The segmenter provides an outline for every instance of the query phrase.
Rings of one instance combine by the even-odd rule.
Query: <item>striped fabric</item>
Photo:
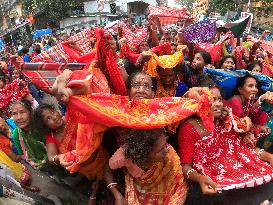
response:
[[[42,90],[48,93],[50,93],[50,89],[52,86],[56,78],[59,74],[61,74],[64,69],[77,70],[83,69],[85,65],[86,64],[76,63],[47,63],[42,62],[38,63],[21,63],[19,68],[23,71],[21,72],[30,79],[32,83]]]
[[[160,21],[161,25],[176,24],[179,20],[192,19],[191,15],[185,7],[180,9],[176,8],[172,8],[156,6],[149,5],[148,7],[149,11],[149,18],[154,17],[158,17]]]

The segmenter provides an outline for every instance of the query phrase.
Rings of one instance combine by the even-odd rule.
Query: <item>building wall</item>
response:
[[[98,12],[97,7],[98,9],[98,5],[97,1],[89,1],[84,3],[84,9],[85,13],[92,14],[92,13],[96,13]],[[112,2],[116,3],[117,10],[121,9],[120,10],[121,12],[126,13],[128,12],[128,6],[127,4],[131,2],[136,2],[138,1],[130,0],[117,0]],[[156,0],[140,0],[140,2],[148,3],[148,4],[156,6],[157,4]],[[110,13],[110,5],[109,1],[104,4],[104,8],[102,12],[105,12]]]

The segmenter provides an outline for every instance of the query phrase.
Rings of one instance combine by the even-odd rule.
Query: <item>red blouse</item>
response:
[[[187,122],[183,124],[182,125],[179,129],[178,136],[179,150],[180,160],[182,164],[192,164],[193,162],[194,149],[194,145],[197,141],[201,139],[200,135],[198,133],[193,125]]]
[[[46,144],[55,144],[58,149],[59,149],[60,145],[60,141],[55,137],[54,137],[53,133],[49,133],[47,134],[46,135]]]
[[[229,100],[224,102],[224,105],[229,107],[232,108],[232,113],[239,117],[245,117],[244,114],[243,106],[238,98],[232,98]],[[248,117],[250,117],[250,118],[253,122],[255,124],[263,126],[265,125],[268,119],[268,115],[264,112],[263,112],[258,109],[254,109],[256,110],[251,110],[251,111]]]

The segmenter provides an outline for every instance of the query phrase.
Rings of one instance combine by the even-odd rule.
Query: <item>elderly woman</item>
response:
[[[14,121],[17,127],[13,132],[12,136],[14,143],[19,155],[28,162],[29,162],[32,167],[36,169],[38,168],[42,168],[45,164],[47,160],[46,150],[45,145],[45,140],[44,136],[39,133],[34,127],[33,120],[33,112],[30,101],[24,100],[18,100],[13,102],[10,106],[10,111]]]

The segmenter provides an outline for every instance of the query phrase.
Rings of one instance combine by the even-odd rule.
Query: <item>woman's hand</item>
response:
[[[267,91],[266,93],[261,96],[260,97],[260,102],[264,101],[265,100],[270,103],[272,104],[273,102],[273,92]]]
[[[271,129],[267,126],[257,126],[260,130],[260,135],[266,136],[270,134],[271,133]]]
[[[217,193],[220,187],[219,184],[218,184],[214,182],[207,176],[201,175],[199,180],[199,184],[201,188],[203,194],[213,194]]]
[[[256,139],[254,134],[252,133],[248,133],[243,137],[243,141],[250,147],[254,148],[256,144]]]
[[[246,127],[245,132],[249,132],[253,126],[253,124],[250,118],[246,116],[247,117],[242,118],[241,120],[245,123]]]
[[[65,155],[63,154],[59,154],[61,155],[58,155],[59,164],[63,167],[66,168],[72,165],[73,163],[73,161],[67,162],[65,158]]]

